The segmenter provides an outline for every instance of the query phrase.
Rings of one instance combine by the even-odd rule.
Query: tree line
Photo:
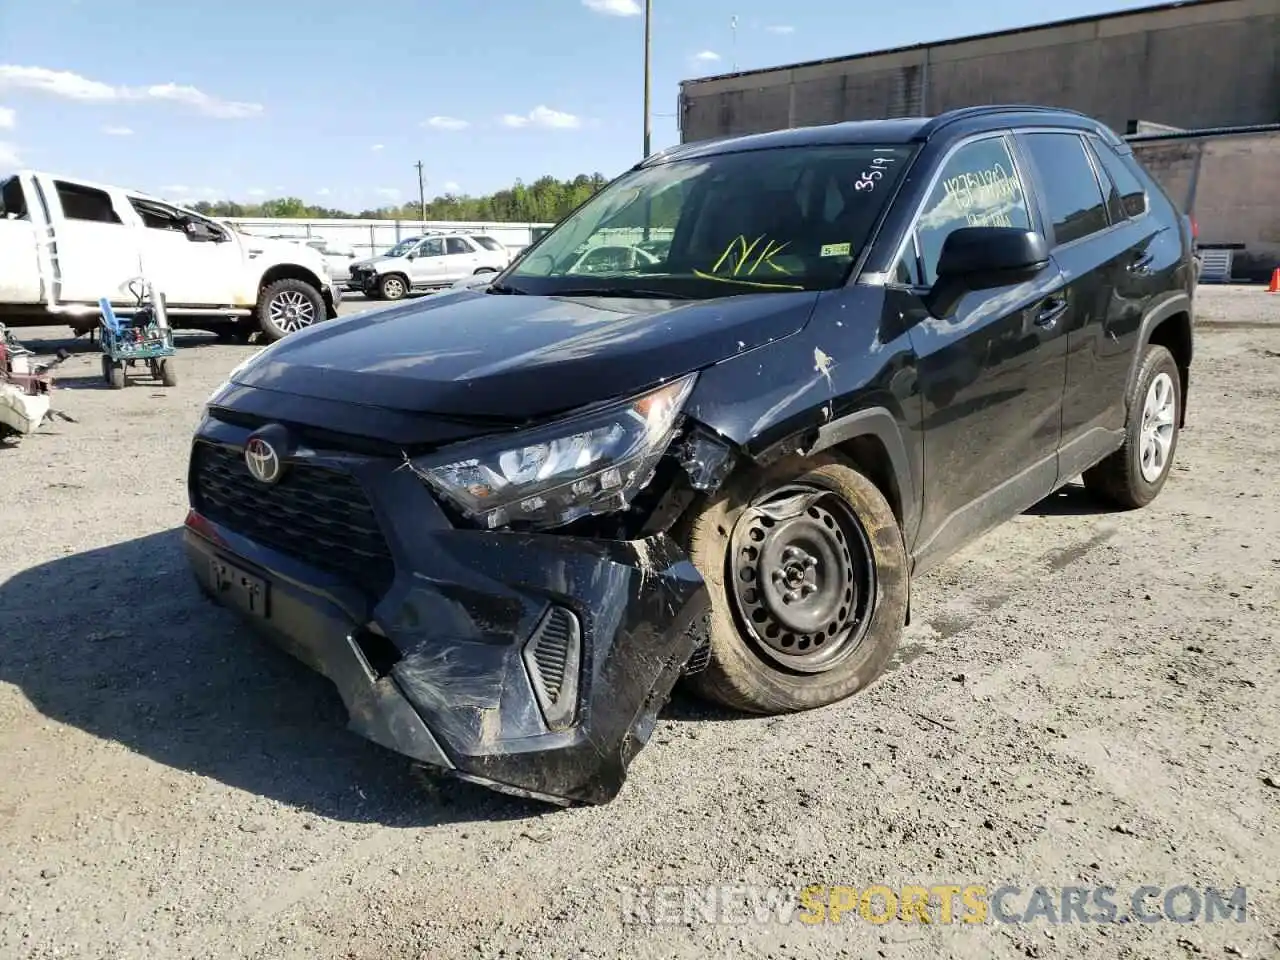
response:
[[[518,179],[510,188],[480,196],[445,194],[426,201],[425,219],[431,221],[533,222],[549,223],[558,221],[597,192],[608,182],[602,173],[579,175],[569,180],[559,180],[550,176],[544,176],[527,185]],[[387,206],[353,212],[307,203],[296,197],[282,197],[251,204],[227,200],[213,202],[201,201],[191,206],[195,211],[213,217],[263,218],[358,219],[388,219],[419,220],[422,214],[421,205],[415,200],[396,206]]]

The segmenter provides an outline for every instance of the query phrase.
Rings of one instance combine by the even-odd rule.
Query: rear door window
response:
[[[1086,151],[1083,139],[1077,133],[1031,133],[1022,135],[1039,175],[1038,182],[1045,198],[1056,243],[1062,245],[1082,239],[1107,228],[1110,224],[1107,211],[1107,202]]]
[[[463,239],[456,237],[446,238],[446,245],[447,253],[451,255],[462,255],[469,254],[474,252],[473,248]]]
[[[123,222],[114,207],[111,197],[106,191],[63,181],[54,181],[55,190],[64,216],[66,220],[119,224]]]

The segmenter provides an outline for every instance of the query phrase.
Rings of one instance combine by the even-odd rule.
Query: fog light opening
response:
[[[558,731],[571,727],[576,720],[581,662],[582,630],[577,614],[563,607],[553,605],[541,619],[523,648],[522,657],[541,711],[549,730]]]
[[[363,627],[348,639],[352,647],[359,655],[371,678],[375,681],[387,676],[395,665],[402,659],[402,654],[390,639],[375,628]]]

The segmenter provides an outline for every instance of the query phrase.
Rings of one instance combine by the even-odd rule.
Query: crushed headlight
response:
[[[469,518],[488,529],[512,525],[527,529],[560,526],[587,515],[621,511],[648,482],[676,431],[681,411],[698,375],[690,374],[638,397],[522,433],[517,438],[474,448],[470,457],[441,463],[436,458],[414,461],[415,471]]]

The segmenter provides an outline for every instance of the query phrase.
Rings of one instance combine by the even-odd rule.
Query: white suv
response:
[[[446,288],[459,279],[477,274],[494,273],[506,268],[512,259],[510,251],[494,238],[483,234],[460,233],[428,235],[400,256],[379,258],[352,268],[350,286],[356,286],[372,299],[399,300],[411,292]]]

